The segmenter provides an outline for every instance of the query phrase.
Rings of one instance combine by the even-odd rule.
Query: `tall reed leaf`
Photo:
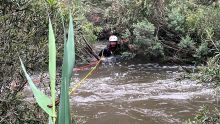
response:
[[[69,27],[68,38],[67,44],[68,60],[68,74],[70,79],[72,75],[73,70],[72,72],[75,62],[75,49],[74,40],[74,36],[73,21],[71,14],[70,17]]]
[[[56,73],[56,51],[55,38],[54,33],[52,27],[51,21],[49,18],[49,46],[48,44],[49,48],[49,67],[50,83],[51,90],[52,104],[52,111],[54,116],[56,116],[55,106],[55,102],[56,98],[54,97],[56,97],[55,93],[56,93],[55,89]]]
[[[51,104],[51,99],[38,89],[33,82],[30,77],[27,73],[25,68],[21,59],[19,57],[21,64],[22,68],[24,72],[30,86],[36,100],[38,104],[48,115],[53,117],[52,109],[48,108],[47,105]]]
[[[48,124],[54,124],[50,115],[49,117],[48,121],[49,119]]]
[[[70,14],[69,27],[68,38],[67,43],[65,40],[64,43],[64,57],[62,69],[62,79],[61,90],[61,94],[59,110],[59,116],[58,120],[59,124],[70,124],[71,119],[70,115],[70,111],[69,94],[69,89],[70,81],[72,74],[72,70],[75,63],[75,54],[74,37],[73,20],[71,15]]]

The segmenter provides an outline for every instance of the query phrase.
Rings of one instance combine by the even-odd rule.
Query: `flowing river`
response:
[[[83,85],[77,90],[75,94],[71,96],[71,104],[73,113],[77,114],[77,118],[80,118],[86,121],[86,124],[171,124],[182,123],[189,118],[192,118],[201,105],[207,105],[211,107],[216,102],[216,98],[214,94],[214,90],[198,84],[195,82],[188,80],[177,81],[176,78],[179,74],[179,66],[163,66],[156,64],[143,64],[139,64],[140,62],[121,62],[114,64],[100,65],[95,73],[87,79]],[[82,71],[74,72],[74,82],[78,82],[91,68]]]

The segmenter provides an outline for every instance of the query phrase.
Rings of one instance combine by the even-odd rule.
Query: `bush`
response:
[[[173,1],[169,4],[168,3],[168,8],[170,8],[166,11],[167,15],[166,20],[168,22],[168,26],[169,28],[173,28],[176,31],[180,33],[186,32],[185,31],[185,24],[186,18],[185,14],[188,8],[186,3],[183,1],[175,1],[177,0]]]
[[[215,107],[214,110],[207,109],[209,108],[206,106],[201,106],[198,111],[195,115],[195,116],[193,120],[189,120],[183,124],[216,124],[220,123],[220,114],[219,107]]]
[[[142,20],[142,21],[137,23],[133,25],[134,29],[134,32],[133,32],[136,37],[135,36],[134,42],[135,44],[139,44],[140,46],[143,45],[151,46],[152,42],[153,42],[152,39],[154,39],[154,32],[155,28],[153,24],[152,24],[146,20]]]
[[[43,71],[47,64],[47,59],[45,59],[47,55],[47,48],[46,44],[47,40],[47,34],[46,34],[48,22],[46,20],[47,14],[45,11],[46,7],[43,1],[31,1],[27,0],[17,1],[6,0],[1,3],[0,7],[2,10],[0,21],[0,33],[1,31],[0,38],[1,42],[0,43],[2,47],[0,55],[0,61],[1,65],[0,72],[0,95],[1,99],[0,103],[1,109],[0,116],[1,114],[1,122],[10,123],[42,123],[46,118],[42,117],[43,113],[38,111],[32,111],[37,109],[36,106],[26,102],[22,102],[21,98],[19,98],[19,94],[23,89],[26,83],[26,82],[23,76],[20,72],[19,55],[23,58],[29,70]],[[25,111],[29,109],[31,111]]]
[[[29,102],[24,101],[22,97],[20,98],[17,96],[18,97],[14,98],[11,97],[6,100],[1,99],[0,102],[0,109],[1,107],[0,114],[0,120],[1,124],[17,124],[15,123],[21,124],[19,123],[26,124],[43,124],[48,121],[46,116],[37,105]]]
[[[21,123],[26,122],[25,119],[32,118],[38,118],[36,111],[30,111],[30,113],[26,115],[21,114],[15,115],[23,110],[16,108],[15,105],[23,107],[28,110],[32,108],[34,110],[36,106],[32,106],[28,103],[22,103],[18,97],[18,96],[25,86],[26,82],[18,67],[20,67],[19,60],[19,56],[23,59],[25,64],[27,68],[30,73],[39,72],[44,72],[48,64],[48,48],[47,44],[48,34],[47,36],[48,28],[48,14],[50,15],[51,19],[54,23],[54,30],[56,34],[57,44],[58,53],[62,53],[63,50],[63,28],[60,15],[62,11],[63,16],[66,16],[68,11],[66,8],[67,4],[65,3],[56,3],[49,5],[43,0],[34,1],[26,0],[19,1],[9,0],[2,0],[0,7],[1,11],[0,24],[0,42],[1,47],[0,56],[0,61],[1,65],[0,72],[0,98],[1,96],[0,104],[1,108],[0,115],[2,115],[2,120],[5,116],[4,122]],[[85,17],[83,18],[76,18],[80,20],[75,20],[75,30],[79,35],[79,31],[82,31],[82,35],[87,35],[94,38],[94,35],[90,32],[93,32],[91,28],[86,30],[83,27],[88,24],[89,24]],[[78,14],[82,14],[81,17],[85,16],[81,13],[79,13],[79,7],[73,9],[74,16],[78,17],[77,13]],[[61,62],[62,54],[57,55],[59,61]],[[12,114],[11,118],[5,117]],[[80,37],[76,37],[76,39],[83,39]],[[43,113],[38,112],[39,116]],[[81,22],[81,24],[77,23],[77,21]],[[44,121],[43,117],[40,121]],[[5,105],[5,100],[8,105]],[[63,21],[67,22],[68,19]]]
[[[186,49],[193,49],[191,50],[195,49],[195,42],[191,39],[192,38],[187,35],[185,38],[181,38],[181,40],[179,44],[177,45],[181,48]]]
[[[209,47],[208,49],[208,43],[206,42],[203,43],[201,43],[201,44],[198,48],[197,50],[196,48],[196,53],[194,55],[195,58],[198,58],[198,62],[200,60],[201,62],[202,58],[207,58],[207,55],[211,52],[210,49]]]
[[[190,77],[195,80],[196,80],[200,83],[213,86],[213,87],[217,87],[220,86],[219,81],[220,83],[220,69],[219,60],[220,54],[219,54],[214,57],[209,59],[206,66],[202,66],[198,68],[198,73],[193,73]]]
[[[159,40],[154,36],[154,33],[155,29],[154,25],[150,23],[150,22],[146,20],[141,20],[143,21],[139,22],[138,23],[133,25],[134,29],[134,35],[136,36],[134,40],[134,44],[138,45],[140,49],[143,49],[145,51],[144,54],[147,55],[154,57],[157,57],[161,55],[163,56],[164,54],[163,47]]]
[[[218,46],[220,39],[219,28],[220,20],[220,16],[219,12],[220,8],[218,2],[211,1],[195,0],[190,1],[186,0],[178,1],[179,0],[170,1],[157,0],[151,1],[146,0],[136,1],[128,1],[121,0],[117,1],[102,1],[109,4],[105,4],[106,10],[102,12],[104,20],[106,21],[106,26],[121,37],[125,37],[129,38],[130,43],[133,43],[137,45],[141,48],[140,51],[146,51],[154,53],[153,47],[161,48],[159,53],[169,57],[175,59],[176,57],[184,62],[189,62],[193,63],[195,59],[198,62],[203,62],[200,60],[206,60],[208,56],[214,56],[214,51],[216,51],[215,46]],[[101,5],[97,5],[98,8]],[[211,50],[214,48],[215,50]]]

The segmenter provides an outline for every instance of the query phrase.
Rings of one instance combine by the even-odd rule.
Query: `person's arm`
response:
[[[104,49],[103,49],[99,52],[98,56],[101,57],[103,55]]]
[[[112,55],[111,51],[107,48],[104,48],[104,49],[100,51],[99,56],[102,57],[108,57]]]
[[[106,52],[105,54],[106,50],[106,48],[105,48],[103,49],[99,52],[99,56],[101,61],[105,61],[106,58],[105,57]]]

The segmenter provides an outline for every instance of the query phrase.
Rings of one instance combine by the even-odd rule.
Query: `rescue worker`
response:
[[[107,46],[107,47],[100,51],[99,55],[101,58],[101,56],[105,57],[109,57],[113,55],[117,55],[120,54],[120,48],[121,46],[119,42],[118,43],[118,39],[117,36],[113,35],[112,34],[109,38],[109,42]]]

